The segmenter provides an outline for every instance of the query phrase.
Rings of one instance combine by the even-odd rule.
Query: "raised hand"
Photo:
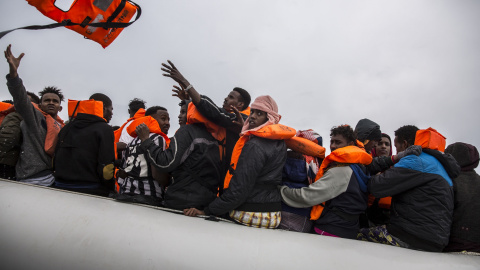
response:
[[[184,89],[189,85],[191,85],[189,83],[170,60],[167,60],[168,64],[162,63],[163,68],[162,66],[161,70],[164,71],[163,76],[169,77],[176,81],[176,82],[180,84],[180,86]]]
[[[177,97],[181,100],[189,100],[190,98],[187,92],[183,89],[177,86],[172,86],[175,88],[171,91],[175,93],[173,94],[171,95]]]
[[[11,51],[11,45],[12,44],[8,45],[6,51],[4,51],[5,57],[6,58],[9,65],[9,70],[10,68],[9,75],[12,79],[13,78],[17,77],[18,75],[17,71],[21,60],[25,54],[23,53],[20,54],[18,58],[14,57]]]
[[[238,109],[234,106],[231,105],[231,108],[236,115],[236,122],[234,119],[233,123],[241,130],[244,124],[244,120],[241,114]]]

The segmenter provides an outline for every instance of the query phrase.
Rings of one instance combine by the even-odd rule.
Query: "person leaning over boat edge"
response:
[[[55,87],[47,87],[38,94],[41,94],[39,107],[34,106],[29,99],[24,85],[18,74],[18,68],[25,53],[21,53],[18,57],[14,57],[11,51],[11,45],[8,46],[4,54],[9,66],[9,74],[6,75],[8,88],[13,98],[16,111],[22,116],[23,120],[20,124],[22,132],[22,141],[20,155],[19,159],[16,165],[16,177],[18,181],[45,186],[51,186],[54,182],[54,178],[52,168],[52,158],[60,129],[64,126],[63,120],[58,115],[62,108],[63,95],[59,89]]]

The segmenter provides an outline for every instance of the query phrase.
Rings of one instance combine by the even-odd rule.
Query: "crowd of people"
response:
[[[172,137],[168,136],[170,125],[170,113],[162,106],[146,107],[144,100],[135,98],[129,102],[129,117],[121,127],[109,126],[113,108],[111,99],[103,93],[92,94],[87,100],[68,100],[68,120],[64,122],[58,115],[65,99],[60,89],[48,86],[37,95],[26,91],[18,72],[24,53],[15,58],[9,45],[4,53],[9,67],[7,86],[13,99],[0,102],[0,177],[31,184],[114,198],[124,202],[135,202],[181,210],[187,216],[216,216],[230,219],[237,223],[258,228],[281,229],[327,236],[361,240],[426,251],[461,251],[480,252],[480,220],[475,213],[480,205],[480,177],[474,170],[479,164],[479,154],[475,146],[460,142],[446,146],[445,138],[433,128],[420,129],[410,124],[396,129],[393,142],[389,135],[382,133],[379,125],[370,119],[361,119],[355,126],[341,125],[330,128],[330,154],[325,156],[322,136],[313,130],[299,130],[280,124],[281,116],[275,100],[267,95],[256,97],[252,103],[248,91],[237,87],[228,93],[221,107],[199,92],[179,71],[172,62],[162,64],[163,75],[179,84],[173,88],[174,95],[180,99],[179,128]],[[398,154],[393,154],[393,144]]]

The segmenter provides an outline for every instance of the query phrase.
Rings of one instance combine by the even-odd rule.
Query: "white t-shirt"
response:
[[[119,142],[122,142],[128,145],[134,138],[135,137],[130,136],[127,131],[127,127],[133,122],[133,120],[129,122],[128,122],[123,129],[121,135],[119,139]]]

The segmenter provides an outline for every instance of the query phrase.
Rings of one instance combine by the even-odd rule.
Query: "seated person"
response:
[[[141,141],[139,137],[135,137],[128,145],[124,153],[122,169],[116,175],[124,174],[118,179],[119,189],[119,193],[125,196],[117,196],[116,199],[129,200],[156,205],[160,205],[163,200],[163,191],[168,184],[168,175],[159,172],[145,156],[145,154],[140,147]],[[147,109],[145,113],[145,117],[139,118],[131,122],[131,125],[126,129],[127,131],[134,130],[140,123],[147,123],[150,132],[149,137],[152,142],[164,150],[168,147],[170,140],[167,136],[170,125],[169,122],[169,115],[167,111],[164,107],[154,106]]]
[[[380,174],[372,176],[368,184],[369,191],[373,196],[381,198],[391,196],[392,200],[390,222],[389,224],[370,228],[361,228],[357,239],[421,250],[441,252],[448,242],[453,213],[454,197],[451,177],[459,175],[459,169],[454,158],[450,155],[446,155],[437,150],[423,149],[420,155],[408,155],[399,160],[393,167]],[[414,145],[418,127],[407,125],[396,130],[394,142],[397,152],[401,152]]]
[[[448,244],[444,251],[451,252],[456,252],[467,251],[480,253],[480,219],[478,213],[480,206],[480,177],[475,171],[479,163],[479,153],[476,147],[466,143],[458,142],[448,146],[445,150],[445,153],[451,154],[455,159],[461,168],[460,175],[453,179],[454,193],[454,204],[453,221],[450,235],[450,239]]]
[[[169,147],[165,150],[163,146],[156,145],[150,137],[150,132],[147,126],[143,124],[136,127],[136,133],[141,142],[137,149],[143,152],[148,162],[154,166],[159,172],[170,173],[172,180],[165,193],[164,198],[164,205],[169,208],[181,210],[191,207],[199,207],[203,208],[216,198],[222,178],[222,173],[219,148],[218,142],[207,129],[203,123],[190,123],[180,127],[170,141]],[[192,115],[187,115],[188,122]]]
[[[224,186],[225,192],[206,207],[185,209],[183,213],[189,216],[204,215],[214,215],[219,216],[228,213],[231,219],[248,226],[266,228],[275,228],[279,226],[281,219],[281,198],[277,186],[281,184],[282,171],[286,158],[286,145],[284,139],[291,138],[296,134],[294,129],[278,124],[281,117],[278,113],[278,106],[270,96],[259,96],[251,106],[251,113],[244,125],[242,131],[242,136],[238,141],[234,149],[235,154],[232,158],[232,168],[226,176]],[[277,131],[278,136],[271,135]]]
[[[11,44],[4,53],[9,65],[9,73],[7,76],[7,84],[9,91],[13,97],[15,109],[24,120],[20,123],[20,128],[22,132],[22,140],[19,158],[15,168],[17,180],[21,182],[45,186],[51,186],[54,182],[52,163],[52,158],[60,129],[64,126],[63,120],[57,114],[62,110],[61,103],[64,99],[63,95],[59,89],[55,87],[46,87],[43,91],[39,92],[40,96],[40,102],[38,107],[33,104],[28,97],[27,93],[22,81],[18,75],[17,71],[24,54],[22,53],[18,58],[14,57],[11,51]]]
[[[127,127],[131,124],[133,120],[145,116],[145,106],[146,102],[137,98],[135,98],[129,102],[128,107],[129,119],[118,129],[114,133],[115,137],[115,141],[117,148],[118,156],[119,160],[122,156],[121,153],[125,150],[127,146],[133,139],[127,132]]]
[[[322,160],[316,157],[307,155],[291,150],[287,151],[287,159],[284,166],[282,176],[282,185],[292,188],[298,188],[305,187],[314,182],[314,181]],[[281,222],[278,228],[286,230],[308,233],[312,231],[313,226],[313,222],[310,218],[311,207],[301,208],[292,207],[282,202]],[[310,140],[322,146],[322,137],[316,132],[310,129],[311,130],[298,130],[296,136]]]
[[[114,158],[114,138],[112,129],[103,117],[105,107],[112,106],[112,102],[109,97],[100,93],[92,95],[95,99],[83,101],[74,102],[69,101],[69,105],[77,109],[71,109],[72,113],[70,122],[63,128],[59,134],[59,141],[56,148],[54,161],[55,173],[55,187],[62,189],[107,197],[113,189]],[[86,104],[100,104],[104,109],[97,114],[95,111],[88,108]]]
[[[336,237],[355,239],[359,228],[359,217],[365,210],[367,206],[367,191],[366,184],[369,177],[364,166],[371,162],[372,158],[364,149],[357,146],[364,146],[357,142],[353,129],[346,125],[331,128],[330,138],[330,149],[332,152],[324,159],[317,175],[315,182],[306,187],[296,189],[283,186],[280,189],[283,202],[293,207],[309,207],[314,206],[311,213],[311,219],[314,220],[314,230],[317,234]]]

